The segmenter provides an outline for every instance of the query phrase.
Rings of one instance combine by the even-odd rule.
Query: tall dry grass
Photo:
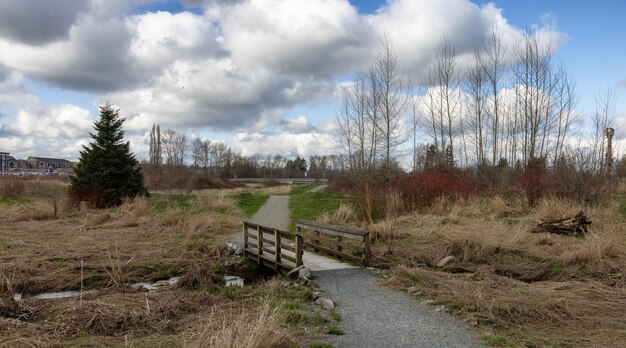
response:
[[[187,333],[185,346],[194,347],[237,348],[255,348],[286,347],[295,344],[295,337],[282,324],[284,316],[280,308],[272,308],[270,301],[265,299],[256,309],[248,307],[240,312],[225,316],[219,308],[215,307],[209,318],[204,322],[198,330]]]
[[[358,224],[358,219],[356,214],[350,205],[344,204],[342,203],[339,207],[334,213],[330,214],[326,212],[319,216],[317,220],[320,222],[327,224],[341,225]]]
[[[535,218],[542,221],[556,220],[559,219],[572,217],[579,211],[584,210],[586,208],[571,200],[548,197],[540,199],[537,203],[531,210],[530,214]]]
[[[280,186],[275,186],[265,187],[258,189],[257,192],[261,194],[274,195],[287,195],[291,193],[293,186],[294,185],[278,185]]]
[[[198,210],[213,210],[225,213],[231,214],[235,214],[240,212],[237,201],[229,195],[224,192],[204,192],[198,194],[197,199],[193,203],[193,207]]]

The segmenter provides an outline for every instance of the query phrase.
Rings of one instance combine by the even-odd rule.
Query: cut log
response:
[[[587,226],[593,223],[587,217],[584,212],[580,211],[573,218],[569,218],[545,222],[539,224],[530,232],[537,233],[550,233],[571,236],[582,236],[586,235],[588,231]]]

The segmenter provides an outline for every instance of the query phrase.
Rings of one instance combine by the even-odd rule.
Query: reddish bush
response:
[[[534,206],[544,194],[546,190],[546,181],[547,175],[545,157],[540,157],[538,158],[534,158],[529,161],[524,171],[520,180],[521,185],[526,194],[529,206]]]
[[[430,206],[437,198],[442,197],[456,198],[469,196],[478,194],[481,190],[480,186],[473,181],[470,177],[459,171],[451,170],[443,171],[431,171],[415,174],[407,177],[396,184],[396,188],[401,194],[405,203],[411,205],[415,208],[420,208]]]

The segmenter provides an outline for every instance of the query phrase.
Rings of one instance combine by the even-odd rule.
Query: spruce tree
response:
[[[76,198],[80,201],[86,201],[93,204],[98,208],[110,207],[120,205],[125,198],[131,198],[140,195],[148,195],[143,183],[143,176],[140,171],[137,160],[131,152],[129,142],[124,142],[124,131],[122,127],[125,119],[120,116],[119,109],[115,109],[110,105],[100,106],[100,119],[94,123],[95,134],[89,133],[94,140],[80,152],[80,162],[75,169],[76,175],[71,177],[71,190]]]

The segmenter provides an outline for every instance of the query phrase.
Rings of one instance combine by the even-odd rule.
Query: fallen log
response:
[[[573,218],[568,218],[545,222],[539,224],[530,232],[535,233],[550,233],[571,236],[585,236],[588,232],[587,225],[593,223],[587,217],[583,211],[579,211]]]

